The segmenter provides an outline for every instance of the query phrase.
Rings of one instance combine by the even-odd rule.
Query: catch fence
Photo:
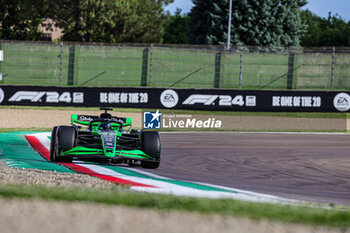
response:
[[[141,86],[173,88],[219,88],[280,90],[287,89],[306,90],[310,89],[325,90],[348,90],[350,86],[350,48],[319,48],[297,49],[244,47],[236,46],[227,51],[222,47],[194,46],[190,45],[178,46],[165,45],[107,44],[89,44],[29,42],[5,41],[0,41],[0,48],[3,52],[4,58],[0,63],[0,84],[15,85],[75,86],[118,87],[136,87]]]

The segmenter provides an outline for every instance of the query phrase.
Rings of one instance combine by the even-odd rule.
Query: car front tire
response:
[[[154,161],[141,161],[141,167],[143,168],[147,168],[154,169],[159,167],[160,161],[160,152],[161,148],[160,139],[159,133],[155,131],[142,131],[141,134],[141,150],[154,158]]]
[[[73,127],[69,126],[57,126],[53,128],[51,136],[50,155],[50,160],[56,162],[62,162],[71,163],[72,161],[72,156],[59,156],[57,155],[61,152],[68,151],[76,146],[76,139],[77,135],[76,131]]]

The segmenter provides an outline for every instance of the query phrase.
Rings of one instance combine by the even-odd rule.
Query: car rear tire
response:
[[[159,133],[154,131],[142,131],[141,134],[141,150],[148,155],[152,156],[155,161],[141,161],[141,167],[143,168],[147,168],[154,169],[159,167],[160,161],[160,152],[161,148],[160,139]]]
[[[51,139],[50,154],[50,160],[56,162],[62,162],[71,163],[72,161],[72,156],[58,156],[59,153],[67,151],[75,147],[76,145],[76,139],[77,135],[76,131],[73,127],[69,126],[60,126],[58,127],[54,127],[52,131]]]

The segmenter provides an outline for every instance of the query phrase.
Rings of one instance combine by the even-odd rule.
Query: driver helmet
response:
[[[111,124],[110,123],[102,122],[101,122],[99,126],[99,130],[106,130],[110,128],[111,128]]]

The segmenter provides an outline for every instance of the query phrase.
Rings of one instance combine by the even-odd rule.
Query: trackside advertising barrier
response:
[[[346,92],[302,91],[275,91],[241,90],[217,89],[177,89],[155,88],[104,88],[82,87],[56,87],[34,86],[22,86],[0,85],[0,105],[45,106],[60,106],[99,107],[103,106],[116,107],[139,108],[170,109],[184,109],[197,110],[220,111],[239,111],[270,112],[349,112],[350,106],[350,92]]]

